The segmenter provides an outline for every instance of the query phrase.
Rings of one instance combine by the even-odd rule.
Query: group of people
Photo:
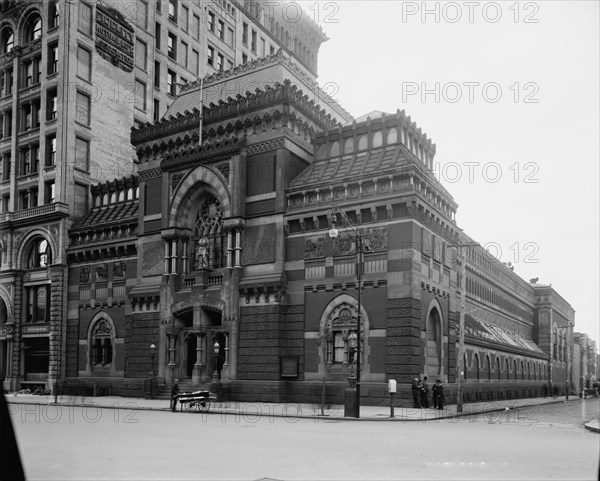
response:
[[[414,408],[429,408],[429,387],[427,381],[428,379],[426,375],[421,381],[420,375],[419,377],[415,377],[412,383],[412,392],[414,404]],[[435,384],[431,387],[432,394],[433,408],[441,410],[443,409],[444,399],[444,390],[440,379],[436,379]]]

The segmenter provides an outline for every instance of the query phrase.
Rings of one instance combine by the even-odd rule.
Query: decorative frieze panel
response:
[[[139,172],[139,181],[141,182],[156,178],[161,177],[162,173],[162,169],[160,168],[154,168],[156,169],[151,169]]]
[[[248,146],[246,152],[248,156],[262,153],[283,148],[284,146],[284,138],[279,138],[281,139],[276,139]]]
[[[312,259],[325,257],[325,236],[318,236],[316,237],[305,238],[305,246],[304,259]]]

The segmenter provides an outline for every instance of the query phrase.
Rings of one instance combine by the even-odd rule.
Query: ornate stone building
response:
[[[328,402],[340,402],[351,369],[349,337],[360,328],[362,393],[365,403],[378,403],[387,398],[386,381],[391,378],[400,382],[400,399],[409,399],[409,381],[417,375],[443,379],[451,403],[457,375],[457,326],[462,267],[451,244],[473,242],[456,223],[457,204],[432,172],[436,146],[403,110],[392,114],[377,112],[356,120],[314,84],[315,64],[296,41],[294,46],[186,85],[160,120],[140,124],[130,132],[137,174],[92,185],[86,198],[91,206],[63,223],[46,214],[36,228],[18,229],[19,214],[10,214],[12,234],[2,237],[4,257],[0,336],[6,389],[58,382],[63,392],[143,395],[149,376],[165,391],[176,377],[185,389],[217,381],[222,399],[317,402],[325,380]],[[565,387],[575,311],[552,287],[525,281],[477,245],[466,250],[465,380],[467,400],[541,395],[550,382]],[[357,289],[357,245],[351,225],[342,225],[335,241],[328,236],[334,205],[361,232],[364,243],[362,285]],[[313,28],[315,46],[325,38]],[[275,21],[270,26],[282,36]]]

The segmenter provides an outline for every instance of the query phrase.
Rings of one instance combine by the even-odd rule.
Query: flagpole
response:
[[[205,77],[201,77],[200,88],[200,96],[199,117],[200,115],[199,124],[199,146],[202,146],[203,136],[203,82],[203,78]]]

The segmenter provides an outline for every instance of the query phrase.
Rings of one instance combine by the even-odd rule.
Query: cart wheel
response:
[[[185,407],[186,411],[191,412],[195,411],[197,409],[196,402],[192,401],[190,401],[185,403]]]
[[[204,401],[198,402],[197,409],[201,412],[209,412],[210,408],[210,400],[206,400]]]

